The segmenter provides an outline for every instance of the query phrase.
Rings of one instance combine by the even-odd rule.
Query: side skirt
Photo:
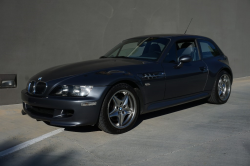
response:
[[[152,103],[146,104],[145,107],[145,112],[144,110],[141,114],[147,113],[159,110],[166,108],[175,106],[190,102],[206,98],[207,97],[209,97],[210,93],[211,92],[203,92],[199,93],[182,97],[177,98],[173,99],[165,100]]]

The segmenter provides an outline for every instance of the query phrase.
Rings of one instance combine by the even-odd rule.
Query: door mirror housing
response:
[[[182,56],[179,58],[179,62],[187,63],[188,62],[192,61],[192,60],[191,56],[187,55],[183,55],[185,56]]]
[[[182,67],[183,63],[186,63],[192,61],[192,57],[188,55],[183,55],[185,56],[182,56],[178,58],[179,60],[179,62],[177,66],[175,67],[178,68]]]

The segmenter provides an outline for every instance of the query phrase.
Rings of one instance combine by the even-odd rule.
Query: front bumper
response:
[[[29,95],[26,90],[21,91],[21,96],[23,103],[23,110],[31,117],[38,120],[49,122],[50,125],[57,126],[68,127],[72,126],[76,126],[93,125],[97,123],[101,107],[105,92],[107,88],[105,87],[100,87],[98,90],[99,95],[96,95],[91,97],[87,97],[79,99],[79,98],[55,97],[37,97]],[[66,116],[62,116],[60,115],[64,110],[70,113]],[[95,103],[92,105],[86,106],[86,103]]]

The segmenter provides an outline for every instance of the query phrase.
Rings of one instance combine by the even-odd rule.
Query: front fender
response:
[[[103,95],[106,96],[109,90],[115,85],[121,83],[126,83],[133,87],[138,96],[139,100],[140,104],[139,102],[140,108],[140,113],[142,113],[145,109],[145,95],[143,89],[143,85],[142,81],[135,76],[129,75],[131,76],[121,75],[116,75],[115,79],[111,81],[108,85],[108,90],[107,88],[106,94]]]

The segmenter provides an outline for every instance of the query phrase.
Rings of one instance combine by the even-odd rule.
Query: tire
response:
[[[231,92],[231,81],[232,79],[230,74],[223,70],[218,74],[212,90],[211,95],[208,99],[209,104],[210,103],[217,104],[223,104],[227,102],[230,96]],[[226,82],[221,81],[223,82],[219,81],[222,79],[223,80],[223,78],[226,78],[228,82],[224,83]],[[221,96],[225,93],[223,93],[220,95],[222,91],[225,92],[226,96],[225,94],[224,98]],[[220,85],[223,84],[225,83],[225,85],[224,86]],[[224,87],[226,88],[226,93],[224,88]]]
[[[102,131],[113,134],[120,134],[129,131],[134,125],[139,115],[139,100],[137,95],[134,89],[129,85],[125,83],[119,83],[111,88],[107,94],[103,102],[99,118],[98,125],[98,126]]]

